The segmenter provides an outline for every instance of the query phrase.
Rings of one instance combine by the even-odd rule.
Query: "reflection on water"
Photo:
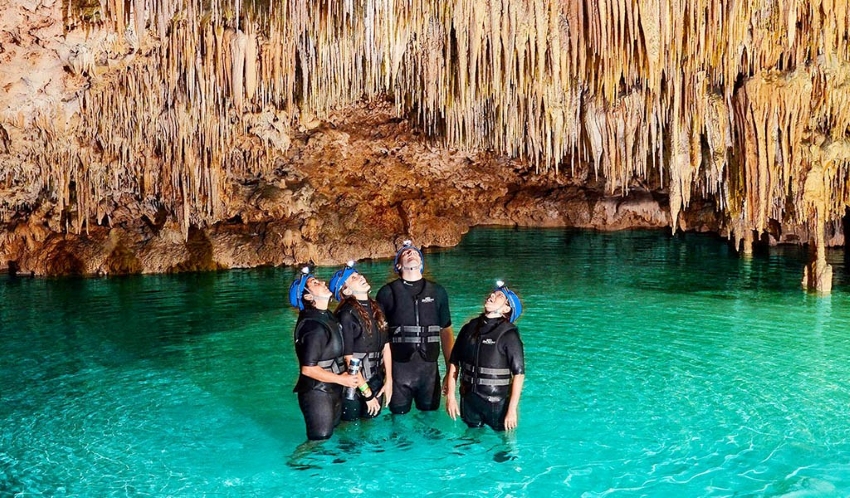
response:
[[[518,430],[510,435],[471,429],[439,412],[395,417],[385,412],[374,420],[341,425],[329,442],[307,443],[293,388],[297,372],[291,336],[296,314],[286,306],[285,293],[294,274],[292,269],[265,269],[201,274],[100,279],[0,279],[0,422],[0,495],[23,493],[48,495],[311,496],[348,490],[353,493],[521,496],[608,495],[846,495],[850,490],[850,387],[850,321],[844,253],[829,252],[835,271],[834,294],[824,298],[800,290],[804,253],[796,248],[775,248],[741,260],[723,240],[689,234],[672,237],[659,232],[604,233],[557,230],[477,229],[457,248],[426,253],[426,271],[449,290],[455,330],[478,313],[495,279],[505,279],[522,297],[526,311],[518,323],[526,347],[527,375]],[[359,264],[376,288],[392,277],[387,260]],[[318,270],[328,277],[335,267]]]

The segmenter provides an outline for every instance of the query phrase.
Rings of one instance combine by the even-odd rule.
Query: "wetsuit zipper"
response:
[[[415,325],[419,328],[420,339],[419,352],[420,355],[424,355],[424,344],[425,338],[423,334],[420,326],[419,305],[419,301],[418,296],[414,298],[414,301]]]

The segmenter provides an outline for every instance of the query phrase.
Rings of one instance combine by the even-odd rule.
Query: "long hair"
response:
[[[387,326],[387,322],[384,314],[380,306],[375,300],[369,297],[368,301],[372,310],[372,317],[368,312],[354,296],[350,295],[341,301],[337,308],[337,312],[342,308],[344,304],[349,303],[356,311],[362,323],[366,325],[366,329],[364,332],[367,336],[371,336],[374,324],[376,329],[380,332],[386,331]]]

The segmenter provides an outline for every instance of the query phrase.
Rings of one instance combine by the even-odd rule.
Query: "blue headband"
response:
[[[495,291],[500,291],[506,296],[508,304],[511,309],[510,322],[514,323],[519,317],[523,311],[521,303],[517,294],[509,289],[508,288],[503,281],[497,281]]]
[[[354,268],[354,261],[349,261],[344,268],[337,271],[330,280],[329,287],[337,301],[342,301],[342,296],[341,292],[344,285],[350,276],[356,273],[360,273]]]
[[[304,306],[302,298],[304,290],[309,279],[315,277],[310,272],[309,267],[303,267],[301,271],[301,275],[296,279],[292,283],[289,290],[289,298],[290,304],[300,310],[304,310]]]

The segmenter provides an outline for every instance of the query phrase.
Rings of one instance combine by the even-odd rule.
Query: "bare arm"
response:
[[[392,354],[390,344],[386,343],[383,348],[382,352],[385,375],[384,385],[379,393],[384,395],[384,407],[388,406],[392,397],[393,391]]]
[[[511,430],[516,428],[518,424],[518,407],[524,382],[524,374],[514,375],[512,381],[510,398],[507,412],[505,418],[504,424],[506,430]]]
[[[446,377],[446,390],[447,394],[446,401],[446,412],[454,421],[460,413],[457,400],[455,395],[457,382],[458,372],[456,365],[449,363],[448,370]]]

